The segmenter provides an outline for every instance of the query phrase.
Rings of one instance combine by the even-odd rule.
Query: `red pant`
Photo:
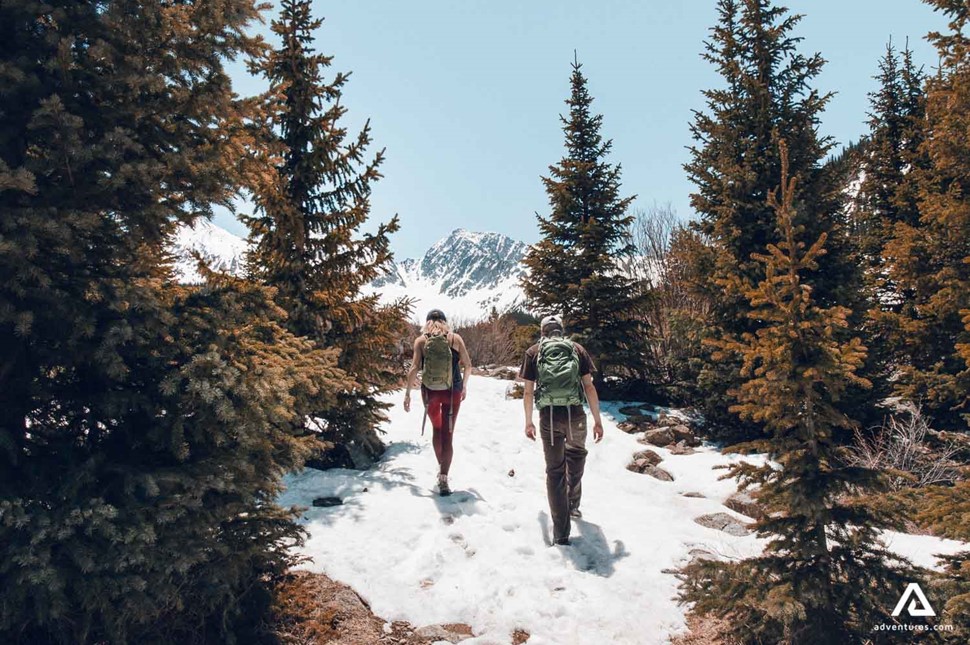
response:
[[[428,416],[433,428],[437,430],[452,430],[457,417],[461,402],[461,391],[451,390],[429,390],[425,388],[423,392]]]
[[[440,473],[446,475],[448,474],[453,457],[453,429],[461,402],[461,391],[445,390],[429,390],[422,387],[422,393],[425,403],[428,416],[431,421],[433,430],[433,437],[432,441]]]

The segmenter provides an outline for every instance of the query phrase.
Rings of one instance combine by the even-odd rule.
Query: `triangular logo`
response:
[[[900,615],[905,607],[911,617],[932,617],[936,615],[923,591],[917,583],[910,583],[905,590],[902,596],[892,612],[892,616],[896,617]],[[909,600],[908,608],[906,605]]]

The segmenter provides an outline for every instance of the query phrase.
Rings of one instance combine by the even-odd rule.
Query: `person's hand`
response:
[[[404,402],[404,408],[405,412],[409,412],[410,410],[411,404],[411,400],[410,393],[406,393],[405,395]]]
[[[602,422],[595,422],[593,430],[594,440],[595,443],[599,443],[602,439],[604,435],[604,431],[603,427]]]
[[[461,395],[461,401],[465,401],[467,393],[467,387],[463,387]]]
[[[531,421],[526,424],[525,429],[525,434],[528,439],[535,441],[536,433],[535,425]]]

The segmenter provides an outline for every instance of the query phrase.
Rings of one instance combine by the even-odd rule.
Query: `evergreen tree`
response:
[[[879,90],[870,94],[869,135],[861,165],[862,176],[856,201],[853,234],[873,282],[883,279],[884,260],[883,247],[892,234],[896,221],[916,225],[919,218],[914,170],[926,166],[918,150],[923,140],[922,123],[925,115],[924,74],[913,64],[912,53],[907,47],[899,56],[890,43],[879,65]],[[882,301],[896,301],[902,296],[890,292],[883,295]]]
[[[970,542],[970,481],[962,480],[951,486],[935,486],[907,491],[908,502],[915,505],[917,501],[921,507],[916,517],[919,525],[929,528],[934,535],[964,542]],[[954,625],[954,631],[946,634],[944,640],[949,643],[966,643],[970,637],[970,549],[955,554],[939,556],[944,568],[943,574],[934,581],[928,593],[945,600],[940,617],[940,623]]]
[[[724,82],[721,88],[704,91],[708,109],[696,113],[691,127],[696,144],[684,169],[698,188],[691,198],[693,207],[700,217],[699,228],[711,243],[716,257],[712,281],[720,287],[713,294],[711,315],[704,322],[710,339],[756,331],[762,323],[749,317],[750,306],[743,293],[734,288],[745,281],[757,282],[764,276],[764,266],[750,257],[777,240],[773,213],[767,204],[767,196],[780,182],[780,160],[777,153],[777,131],[785,132],[790,145],[792,174],[800,177],[796,223],[806,227],[806,233],[817,238],[823,231],[829,235],[829,262],[826,270],[808,277],[821,304],[842,302],[857,289],[857,273],[840,229],[840,206],[832,177],[821,164],[832,144],[830,139],[818,135],[819,117],[829,98],[811,87],[824,62],[820,55],[804,56],[797,51],[801,39],[792,34],[801,18],[767,0],[718,0],[719,19],[703,57],[716,67]],[[708,351],[698,378],[702,398],[696,402],[715,431],[728,438],[758,435],[760,424],[744,424],[728,412],[730,398],[726,392],[740,383],[739,364],[714,360]]]
[[[873,398],[880,401],[890,395],[892,376],[901,360],[905,360],[900,351],[903,342],[892,314],[907,306],[910,294],[899,290],[887,263],[886,245],[893,236],[897,221],[913,226],[919,221],[916,170],[925,166],[924,156],[920,152],[925,107],[922,71],[915,67],[908,47],[899,55],[889,42],[885,56],[879,62],[878,90],[870,94],[869,134],[858,154],[850,179],[859,182],[857,197],[848,206],[851,239],[858,253],[869,311],[860,328],[869,350],[865,372],[875,384]]]
[[[642,374],[641,325],[638,310],[641,302],[633,281],[621,271],[617,260],[632,253],[633,246],[629,231],[633,219],[627,210],[634,197],[620,198],[620,167],[606,162],[613,142],[601,136],[602,116],[591,112],[592,100],[579,61],[573,62],[568,116],[560,116],[565,136],[566,155],[559,163],[549,168],[550,176],[542,178],[552,208],[548,217],[537,216],[543,238],[530,249],[523,261],[530,271],[523,281],[523,289],[535,312],[562,313],[567,327],[591,354],[598,368],[596,377],[600,382],[606,373]]]
[[[391,262],[388,236],[399,228],[396,217],[370,234],[359,234],[370,213],[369,197],[384,157],[382,150],[369,160],[364,159],[371,140],[369,123],[350,141],[341,120],[347,109],[339,102],[349,74],[338,73],[329,83],[323,77],[333,58],[313,52],[313,34],[323,22],[312,17],[310,0],[283,0],[279,18],[271,25],[282,45],[259,59],[252,67],[271,83],[262,101],[262,115],[269,128],[256,139],[272,152],[253,175],[258,214],[249,219],[254,250],[250,255],[250,272],[256,279],[278,290],[277,301],[289,315],[288,328],[295,334],[310,338],[320,346],[340,349],[339,365],[357,383],[329,401],[321,400],[314,416],[319,418],[322,438],[356,455],[362,451],[372,459],[384,450],[376,432],[389,406],[377,397],[397,385],[402,375],[397,356],[410,305],[406,300],[390,306],[380,306],[377,294],[362,296],[361,289],[387,270]]]
[[[235,145],[223,121],[240,118],[223,62],[258,46],[243,30],[259,13],[250,0],[215,3],[93,2],[2,3],[0,16],[0,252],[0,541],[5,547],[0,566],[0,639],[4,642],[165,642],[226,641],[255,627],[266,577],[281,573],[292,559],[288,549],[301,535],[289,512],[274,505],[282,472],[298,466],[308,449],[289,432],[309,401],[344,387],[333,352],[318,350],[285,331],[267,290],[231,280],[190,291],[173,284],[164,246],[177,221],[189,223],[231,198]]]
[[[925,132],[919,151],[926,159],[924,166],[916,169],[919,192],[919,221],[898,221],[885,251],[888,257],[890,278],[906,299],[893,320],[898,326],[903,358],[897,389],[898,395],[920,402],[943,429],[966,429],[970,410],[970,370],[959,349],[970,340],[970,333],[963,319],[970,307],[970,201],[967,196],[970,185],[970,143],[965,135],[970,125],[970,40],[962,32],[970,16],[970,8],[960,3],[933,0],[928,3],[949,16],[951,33],[930,35],[941,56],[940,72],[927,81]]]
[[[716,357],[740,356],[744,381],[730,392],[738,402],[731,409],[743,418],[765,424],[772,436],[743,447],[765,453],[770,461],[761,465],[741,461],[729,470],[744,488],[755,487],[767,514],[754,524],[759,536],[768,540],[762,556],[736,562],[703,562],[686,567],[683,600],[695,603],[695,611],[729,617],[729,634],[743,643],[784,642],[793,644],[855,642],[872,637],[871,626],[886,617],[898,596],[903,565],[878,542],[878,530],[890,526],[889,518],[869,508],[862,496],[880,486],[879,472],[845,465],[842,436],[855,425],[836,405],[850,383],[868,386],[857,374],[867,351],[858,338],[849,338],[849,312],[845,307],[821,305],[807,277],[824,270],[827,236],[823,233],[807,246],[805,227],[796,222],[797,181],[788,175],[787,150],[782,141],[780,198],[773,192],[768,201],[775,211],[778,241],[753,258],[764,267],[764,276],[756,285],[739,278],[736,289],[744,294],[751,306],[750,317],[764,323],[755,331],[719,341]]]

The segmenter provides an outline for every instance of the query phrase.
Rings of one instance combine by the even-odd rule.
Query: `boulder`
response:
[[[684,492],[680,494],[683,496],[689,498],[706,498],[706,496],[698,492],[690,491],[692,492]]]
[[[735,536],[744,536],[748,535],[752,532],[745,523],[726,513],[718,513],[703,515],[694,519],[694,521],[702,526],[722,531]]]
[[[687,446],[694,447],[701,445],[701,441],[697,438],[688,426],[681,424],[670,426],[668,427],[673,435],[676,442],[684,442]]]
[[[312,504],[315,507],[329,507],[342,505],[343,503],[342,499],[338,497],[320,497],[313,499]]]
[[[657,465],[662,461],[662,457],[659,454],[652,450],[647,449],[638,452],[633,455],[634,464],[640,461],[644,461],[649,465]]]
[[[675,437],[669,428],[655,428],[646,431],[643,437],[637,440],[641,443],[661,447],[665,447],[676,442]]]
[[[754,496],[749,491],[738,491],[733,494],[724,502],[724,506],[741,514],[756,519],[764,518],[764,512]]]

